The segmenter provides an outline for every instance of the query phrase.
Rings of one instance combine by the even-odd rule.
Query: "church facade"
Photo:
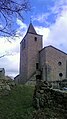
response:
[[[64,52],[52,46],[48,46],[43,48],[42,45],[42,35],[37,34],[32,24],[31,22],[28,28],[27,32],[25,36],[22,40],[20,44],[20,69],[18,81],[20,83],[25,83],[31,79],[31,77],[34,77],[32,76],[36,74],[37,63],[39,67],[39,69],[42,73],[42,78],[43,80],[52,81],[62,80],[67,78],[67,54]]]
[[[67,54],[52,46],[48,46],[44,48],[39,52],[40,60],[39,59],[40,64],[40,69],[42,69],[43,73],[43,79],[49,81],[62,81],[62,80],[67,78]]]

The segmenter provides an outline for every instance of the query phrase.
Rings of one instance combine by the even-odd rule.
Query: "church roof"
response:
[[[28,28],[27,33],[30,33],[37,34],[31,22]]]
[[[55,49],[55,50],[60,52],[66,55],[67,55],[67,53],[66,53],[59,49],[51,45],[47,46],[40,50],[39,53],[43,50],[47,48],[51,48]]]

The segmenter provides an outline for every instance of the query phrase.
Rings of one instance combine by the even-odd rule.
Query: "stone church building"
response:
[[[37,34],[31,22],[28,28],[27,32],[25,36],[20,43],[20,68],[19,75],[16,77],[15,78],[16,81],[20,83],[25,83],[35,79],[36,74],[36,70],[38,67],[41,73],[42,77],[43,80],[52,81],[57,81],[62,80],[67,78],[67,54],[64,52],[50,45],[51,46],[47,46],[43,48],[42,43],[42,35]]]

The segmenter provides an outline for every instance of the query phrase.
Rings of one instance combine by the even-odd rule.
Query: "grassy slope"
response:
[[[33,110],[32,104],[32,100],[33,92],[34,88],[33,87],[18,85],[20,86],[16,86],[16,88],[11,91],[9,95],[10,96],[4,96],[0,97],[0,119],[31,119],[32,117],[32,113],[34,109]]]
[[[12,90],[8,96],[3,96],[1,97],[0,95],[0,119],[32,119],[32,114],[34,109],[33,108],[32,103],[32,99],[33,95],[34,87],[28,86],[24,86],[21,85],[17,86]],[[67,113],[63,112],[65,111],[58,110],[54,110],[47,108],[46,108],[42,111],[44,111],[44,115],[46,118],[47,119],[56,119],[54,118],[59,119],[66,119],[67,117]],[[41,112],[40,114],[39,112],[38,117],[36,116],[35,116],[36,114],[34,113],[34,117],[36,117],[36,119],[44,119],[39,117],[42,116]]]

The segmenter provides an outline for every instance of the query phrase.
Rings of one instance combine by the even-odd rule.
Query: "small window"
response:
[[[36,63],[36,69],[39,69],[39,63]]]
[[[37,41],[37,37],[35,37],[35,41]]]
[[[62,62],[58,62],[58,65],[61,66],[62,64]]]
[[[64,75],[61,73],[59,73],[59,76],[62,77]]]

